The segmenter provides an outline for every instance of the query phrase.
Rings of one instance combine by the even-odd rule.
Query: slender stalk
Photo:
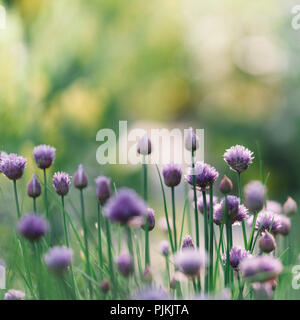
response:
[[[97,204],[97,224],[98,242],[98,252],[100,269],[101,279],[103,278],[103,254],[102,247],[101,228],[102,224],[101,220],[101,206],[99,202]]]
[[[150,265],[150,261],[149,242],[149,235],[148,220],[146,215],[145,220],[145,268]],[[147,168],[146,158],[147,157],[143,156],[143,161],[142,165],[143,173],[143,191],[144,199],[147,203],[148,197],[148,186],[147,177],[148,179]]]
[[[199,221],[197,203],[197,194],[196,187],[195,164],[194,151],[192,151],[192,166],[193,184],[193,188],[194,206],[195,226],[196,239],[196,243],[198,249],[200,246],[199,227]]]
[[[129,252],[132,258],[133,264],[132,262],[133,272],[134,277],[136,277],[135,272],[135,263],[134,254],[132,238],[132,234],[131,230],[129,226],[125,226],[127,235],[127,243]]]
[[[18,220],[19,219],[21,218],[21,214],[19,205],[18,196],[17,187],[16,180],[13,180],[14,193],[16,205],[17,213]]]
[[[46,169],[43,169],[44,181],[44,201],[45,205],[46,217],[48,221],[49,219],[48,203],[47,192],[47,180]]]
[[[206,191],[202,191],[203,201],[203,207],[204,225],[204,232],[205,248],[205,252],[208,253],[209,251],[209,246],[208,221],[207,205],[206,200]],[[209,267],[208,265],[205,269],[205,292],[208,292],[209,272]]]
[[[168,256],[165,257],[166,264],[166,268],[168,279],[168,285],[170,285],[170,270]]]
[[[66,219],[65,212],[64,208],[65,208],[64,200],[64,196],[61,196],[62,207],[63,209],[62,208],[63,222],[64,229],[65,239],[65,243],[68,248],[69,246],[69,241],[68,232]]]
[[[210,235],[210,243],[209,247],[210,253],[210,261],[209,280],[209,284],[210,292],[213,288],[213,283],[214,261],[214,239],[213,212],[213,184],[210,184],[210,188],[209,193],[210,197],[209,214]]]
[[[113,261],[112,251],[111,238],[111,234],[109,222],[107,218],[105,218],[106,233],[107,241],[107,251],[108,257],[109,273],[111,280],[112,285],[112,289],[113,293],[115,293],[117,289],[116,287],[115,280],[114,268]]]
[[[171,187],[172,206],[172,210],[173,224],[174,240],[174,246],[176,252],[177,250],[177,238],[176,221],[176,211],[175,200],[175,196],[174,187]]]
[[[239,289],[239,300],[243,300],[243,287],[240,276],[239,272],[237,272],[238,285]]]
[[[215,264],[215,270],[213,283],[214,283],[213,289],[214,288],[216,287],[217,273],[218,269],[218,265],[221,255],[221,247],[223,243],[223,234],[224,222],[223,220],[221,227],[220,225],[219,239],[219,243],[217,248],[217,256]]]
[[[80,189],[80,193],[81,209],[81,213],[82,223],[84,238],[85,251],[86,265],[86,271],[89,277],[91,277],[91,271],[89,255],[88,239],[87,230],[87,226],[85,216],[85,209],[84,202],[83,191],[84,190]],[[90,280],[88,280],[90,294],[92,298],[93,295],[93,292],[92,285]]]
[[[224,216],[225,214],[226,233],[227,242],[226,251],[226,259],[225,278],[225,287],[227,287],[229,283],[229,277],[230,259],[230,227],[229,225],[230,223],[228,215],[228,202],[227,195],[225,195],[225,211]]]
[[[193,236],[192,231],[191,217],[190,212],[190,208],[189,193],[188,184],[185,184],[185,198],[187,202],[186,201],[187,205],[186,203],[187,209],[186,207],[187,213],[188,227],[188,231],[191,236]]]
[[[254,234],[255,230],[256,222],[258,214],[258,213],[257,211],[254,215],[253,220],[253,222],[250,234],[248,243],[247,247],[247,251],[248,250],[250,251],[252,247]]]
[[[238,174],[238,190],[239,192],[240,204],[244,203],[243,202],[242,192],[241,179],[241,175],[238,171],[237,176]],[[245,249],[247,249],[247,236],[245,223],[246,222],[242,221],[242,227],[243,237]]]
[[[36,213],[37,213],[36,199],[34,196],[33,201],[33,212]]]

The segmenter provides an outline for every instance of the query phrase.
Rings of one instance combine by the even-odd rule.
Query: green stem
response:
[[[46,169],[43,169],[44,181],[44,203],[46,214],[46,218],[49,223],[51,223],[52,222],[48,219],[50,218],[49,215],[48,204],[47,187],[47,180]],[[51,242],[51,233],[49,231],[48,239],[48,243],[50,248]]]
[[[168,283],[170,286],[170,280],[171,282],[170,277],[170,272],[169,263],[168,256],[166,256],[165,259],[166,263],[166,267],[168,279]]]
[[[36,199],[34,196],[33,201],[33,212],[36,213],[37,213]]]
[[[116,286],[115,282],[115,278],[114,269],[112,252],[111,239],[111,234],[109,222],[107,218],[105,218],[106,233],[107,241],[107,251],[108,257],[109,273],[111,280],[113,293],[115,293],[117,289]]]
[[[230,223],[228,215],[228,202],[227,195],[225,195],[225,211],[224,216],[225,214],[226,233],[227,242],[226,249],[226,260],[225,279],[225,287],[228,287],[229,281],[229,277],[230,259]]]
[[[68,232],[66,219],[65,212],[64,207],[65,209],[64,200],[64,196],[61,196],[62,207],[63,223],[64,229],[65,239],[65,243],[68,248],[69,246],[69,241]]]
[[[193,188],[194,206],[195,226],[196,240],[197,249],[198,248],[200,247],[199,226],[198,208],[197,206],[197,196],[196,185],[195,166],[194,151],[192,151],[192,166],[193,184]]]
[[[99,202],[98,201],[97,208],[97,223],[98,241],[98,249],[99,263],[100,267],[101,279],[103,278],[103,254],[102,250],[101,225],[102,225],[101,220],[101,206]]]
[[[145,263],[145,268],[150,265],[150,261],[149,242],[149,238],[148,219],[146,215],[145,220]],[[147,176],[148,178],[147,169],[147,165],[145,160],[145,156],[143,156],[143,161],[142,165],[143,171],[143,189],[144,199],[147,203],[148,193],[148,187]]]
[[[238,174],[238,189],[239,193],[240,203],[241,204],[243,203],[242,190],[241,179],[241,175],[238,171],[237,176]],[[245,249],[247,249],[247,235],[246,230],[245,221],[242,221],[242,227],[243,237]]]
[[[253,243],[253,239],[255,230],[256,222],[258,214],[258,213],[257,211],[254,215],[253,220],[253,222],[250,234],[248,243],[247,248],[248,251],[250,251],[252,247]]]
[[[136,279],[135,270],[135,263],[134,254],[132,238],[132,234],[131,230],[129,226],[125,226],[127,235],[127,243],[129,252],[132,258],[133,263],[132,264],[133,270],[133,274]]]
[[[172,206],[172,210],[173,224],[174,240],[174,246],[176,252],[177,250],[177,238],[176,221],[176,213],[175,200],[175,196],[174,187],[171,187]]]
[[[13,180],[14,193],[16,205],[17,213],[18,220],[19,219],[21,218],[21,214],[19,205],[18,196],[17,187],[16,180]]]
[[[203,201],[203,207],[204,225],[205,251],[207,254],[209,251],[209,246],[208,221],[207,205],[206,200],[206,191],[202,191]],[[209,270],[209,266],[206,266],[205,269],[205,291],[207,294],[208,290]]]
[[[213,212],[213,186],[214,185],[210,184],[210,191],[209,189],[210,197],[209,214],[210,234],[210,244],[209,248],[210,252],[210,262],[209,279],[209,283],[210,291],[213,290],[213,281],[214,263],[213,265],[214,257],[214,239]]]

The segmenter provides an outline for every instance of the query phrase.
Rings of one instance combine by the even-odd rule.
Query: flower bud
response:
[[[107,280],[103,280],[100,284],[101,291],[105,294],[109,292],[111,285],[110,287],[110,282]]]
[[[264,185],[259,181],[252,181],[246,185],[244,189],[245,199],[245,203],[248,209],[252,212],[258,212],[262,210],[263,209],[266,192],[266,189]]]
[[[153,209],[149,208],[148,207],[144,220],[145,220],[142,225],[142,227],[145,231],[146,229],[146,218],[147,220],[148,225],[148,230],[151,231],[154,229],[155,225],[155,214]]]
[[[173,164],[169,164],[164,167],[162,172],[165,184],[169,187],[174,187],[180,184],[182,176],[182,171],[179,165]]]
[[[185,139],[185,146],[186,150],[194,152],[195,151],[199,148],[199,140],[197,136],[194,132],[192,128],[190,127],[188,131],[188,133]]]
[[[95,180],[96,184],[96,195],[101,205],[104,205],[111,195],[110,180],[109,178],[102,176],[100,176]]]
[[[122,253],[124,254],[120,254],[116,259],[118,270],[125,278],[129,277],[133,270],[133,262],[131,257],[130,254],[126,253]]]
[[[79,189],[83,189],[87,187],[88,183],[88,178],[83,168],[82,164],[80,164],[76,172],[75,171],[73,182],[74,182],[74,186]]]
[[[223,179],[222,179],[220,183],[219,188],[222,194],[228,194],[232,191],[233,187],[232,181],[225,175]]]
[[[288,197],[287,201],[284,203],[283,210],[286,215],[290,217],[295,215],[297,212],[298,211],[297,204],[295,201],[295,200],[290,197]]]
[[[33,174],[32,179],[28,184],[27,187],[27,193],[29,197],[35,198],[39,196],[40,196],[41,192],[41,187],[40,183],[37,178],[35,174]]]
[[[169,246],[169,242],[167,240],[163,240],[160,244],[160,250],[161,254],[167,257],[169,254],[170,249]]]
[[[152,148],[151,142],[146,133],[139,141],[137,147],[137,152],[142,155],[147,155],[151,154]]]
[[[63,172],[56,172],[53,177],[53,186],[55,189],[58,195],[63,196],[67,195],[69,191],[70,185],[71,183],[70,178],[68,174]]]
[[[193,248],[194,250],[195,246],[192,239],[189,235],[186,235],[183,239],[182,246],[182,250],[189,248]]]
[[[259,246],[260,250],[266,253],[269,253],[273,251],[276,247],[276,243],[275,239],[272,234],[271,234],[266,230],[263,234],[259,240]]]

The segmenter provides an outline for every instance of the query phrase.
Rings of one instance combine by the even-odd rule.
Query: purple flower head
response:
[[[129,277],[133,270],[133,262],[131,257],[129,253],[123,253],[116,257],[116,261],[117,267],[120,273],[125,277]]]
[[[18,231],[27,239],[31,241],[38,241],[41,237],[45,235],[48,229],[48,224],[44,217],[43,216],[39,216],[34,213],[30,213],[21,218],[21,219],[18,224]]]
[[[290,197],[289,197],[285,203],[284,204],[283,208],[284,214],[290,217],[290,216],[294,216],[297,213],[298,209],[296,201]]]
[[[210,187],[210,184],[213,184],[217,179],[219,175],[215,168],[207,164],[202,161],[195,163],[195,167],[194,172],[192,167],[188,167],[188,173],[185,177],[187,182],[191,185],[193,185],[193,176],[195,173],[195,180],[197,188],[203,191],[204,191]]]
[[[180,184],[182,176],[182,171],[179,165],[173,164],[169,164],[165,166],[164,167],[162,171],[162,172],[165,184],[169,187],[174,187]]]
[[[230,216],[230,211],[228,212],[229,214],[229,219],[231,220],[231,224],[236,224],[245,220],[248,218],[248,209],[243,205],[239,205],[238,207],[238,211],[237,215],[234,215]],[[214,211],[214,221],[217,225],[221,225],[223,221],[225,212],[225,204],[224,202],[220,204],[217,204]]]
[[[270,211],[263,210],[262,209],[257,216],[255,228],[257,230],[261,229],[259,230],[262,232],[266,230],[272,233],[272,234],[276,234],[280,233],[281,223],[281,221],[280,216]],[[253,222],[253,216],[249,218],[249,223],[252,227]]]
[[[148,287],[139,291],[133,295],[132,299],[135,300],[170,300],[170,297],[168,293],[164,290],[160,288],[154,288],[150,286],[151,287]]]
[[[40,196],[41,192],[41,185],[37,178],[35,174],[33,174],[32,179],[28,184],[27,187],[27,193],[29,197],[35,198]]]
[[[12,289],[10,290],[9,290],[5,293],[4,300],[23,300],[25,297],[25,293],[21,291]]]
[[[287,217],[283,215],[279,215],[278,217],[280,221],[279,233],[278,231],[278,233],[285,236],[289,234],[291,226],[291,222],[290,218]]]
[[[276,214],[282,214],[282,207],[280,203],[275,201],[269,200],[267,200],[266,203],[266,209],[267,211],[271,211]]]
[[[34,158],[37,165],[40,169],[45,169],[49,168],[52,164],[55,158],[55,154],[56,150],[55,148],[48,145],[38,145],[40,146],[36,146],[33,151]]]
[[[253,153],[248,149],[243,146],[239,145],[235,145],[237,146],[232,146],[231,148],[226,150],[224,157],[225,162],[229,165],[232,170],[237,172],[240,173],[245,171],[249,166],[252,162],[254,158],[252,157]]]
[[[146,217],[144,219],[142,226],[143,229],[146,230],[146,219],[147,217],[148,229],[150,231],[152,231],[154,229],[155,225],[155,214],[153,209],[149,208],[148,208],[146,213]]]
[[[236,219],[239,214],[240,213],[240,217],[241,219],[241,215],[245,210],[245,208],[240,205],[240,201],[238,197],[234,196],[227,196],[227,200],[228,216],[232,223],[233,223],[237,220]],[[216,224],[221,224],[225,215],[225,210],[226,206],[225,199],[224,197],[219,205],[216,206],[214,212],[214,220]],[[239,212],[242,211],[244,211],[243,212]]]
[[[199,275],[200,270],[206,263],[205,258],[197,249],[187,248],[184,250],[180,251],[175,254],[174,259],[175,264],[181,271],[183,273],[187,276],[192,277]]]
[[[149,139],[147,134],[145,134],[139,141],[137,145],[137,151],[138,153],[143,155],[147,155],[151,154],[152,150],[152,147],[151,140]]]
[[[73,180],[74,184],[75,187],[79,189],[83,189],[87,187],[88,183],[88,178],[86,172],[85,172],[83,167],[81,163],[78,167],[77,171],[75,172]]]
[[[197,203],[198,210],[203,214],[204,210],[203,201],[203,196],[201,196],[203,195],[199,196]],[[208,193],[206,196],[206,201],[207,213],[209,217],[210,203],[210,196]],[[217,197],[213,196],[213,208],[217,203]]]
[[[282,263],[276,258],[270,255],[259,255],[261,256],[250,257],[242,261],[240,265],[240,269],[243,277],[252,282],[262,282],[276,278],[282,271],[283,269]]]
[[[238,213],[233,223],[238,223],[243,221],[247,219],[248,217],[248,209],[243,205],[239,205]]]
[[[63,196],[67,195],[67,194],[69,191],[70,185],[71,183],[70,178],[68,174],[63,172],[56,172],[53,177],[53,186],[55,189],[58,195]]]
[[[225,175],[223,179],[221,181],[219,185],[219,188],[222,194],[228,194],[232,191],[233,187],[232,181]]]
[[[186,150],[195,152],[199,147],[199,140],[192,127],[190,127],[187,134],[185,138],[185,146]]]
[[[52,271],[58,274],[60,274],[66,271],[71,264],[73,256],[73,250],[64,246],[56,246],[51,248],[50,248],[44,256],[44,261],[47,267]]]
[[[104,205],[111,195],[110,180],[110,179],[104,176],[100,176],[95,179],[96,184],[96,195],[100,204],[103,205]]]
[[[0,170],[5,176],[11,180],[17,180],[22,178],[27,162],[27,160],[23,157],[12,153],[8,155],[2,155],[0,158]]]
[[[262,210],[264,205],[264,202],[266,194],[266,189],[264,185],[259,181],[252,181],[245,186],[244,191],[245,203],[249,210],[254,213]]]
[[[196,249],[195,248],[195,246],[192,239],[190,235],[186,235],[183,239],[182,245],[181,249],[184,250],[188,248]]]
[[[261,282],[256,282],[252,284],[252,286],[254,294],[254,298],[257,300],[272,300],[273,296],[273,290],[272,285],[270,282],[266,282],[260,283]]]
[[[167,240],[163,240],[162,242],[161,240],[160,247],[160,251],[162,255],[167,256],[169,255],[170,249],[169,242]]]
[[[123,188],[119,190],[117,194],[110,198],[107,202],[104,208],[104,215],[112,221],[117,222],[124,224],[128,223],[132,218],[142,216],[146,214],[147,210],[146,204],[142,198],[136,194],[136,192],[130,189]]]
[[[272,252],[276,247],[276,243],[275,239],[272,234],[271,234],[266,230],[265,230],[258,242],[260,250],[263,252],[268,253]]]
[[[246,258],[250,257],[250,253],[244,249],[239,247],[233,247],[230,252],[229,258],[230,264],[233,269],[238,270],[239,268],[240,263]]]

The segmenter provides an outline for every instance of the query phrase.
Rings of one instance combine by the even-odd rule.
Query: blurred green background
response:
[[[257,158],[257,143],[260,144],[266,174],[270,172],[268,186],[270,198],[284,202],[289,194],[299,200],[300,166],[299,162],[300,112],[299,104],[300,64],[300,32],[291,27],[293,1],[254,0],[249,2],[234,0],[213,0],[206,2],[195,0],[154,0],[150,1],[132,0],[1,0],[1,4],[7,9],[7,28],[0,31],[0,148],[9,152],[16,152],[30,159],[23,183],[28,181],[35,169],[32,159],[32,146],[43,143],[57,147],[57,157],[52,171],[61,170],[73,173],[79,163],[83,163],[91,178],[101,174],[110,175],[118,186],[127,185],[140,189],[140,168],[127,170],[125,166],[99,166],[96,161],[96,132],[102,128],[118,128],[118,120],[128,120],[133,127],[137,122],[149,127],[152,123],[173,127],[179,126],[205,128],[205,160],[216,166],[220,172],[232,175],[226,167],[222,158],[225,149],[235,144],[242,144],[254,151]],[[259,179],[259,168],[257,160],[245,176],[245,180]],[[7,183],[6,178],[0,177],[2,190]],[[2,220],[11,207],[1,211]]]

